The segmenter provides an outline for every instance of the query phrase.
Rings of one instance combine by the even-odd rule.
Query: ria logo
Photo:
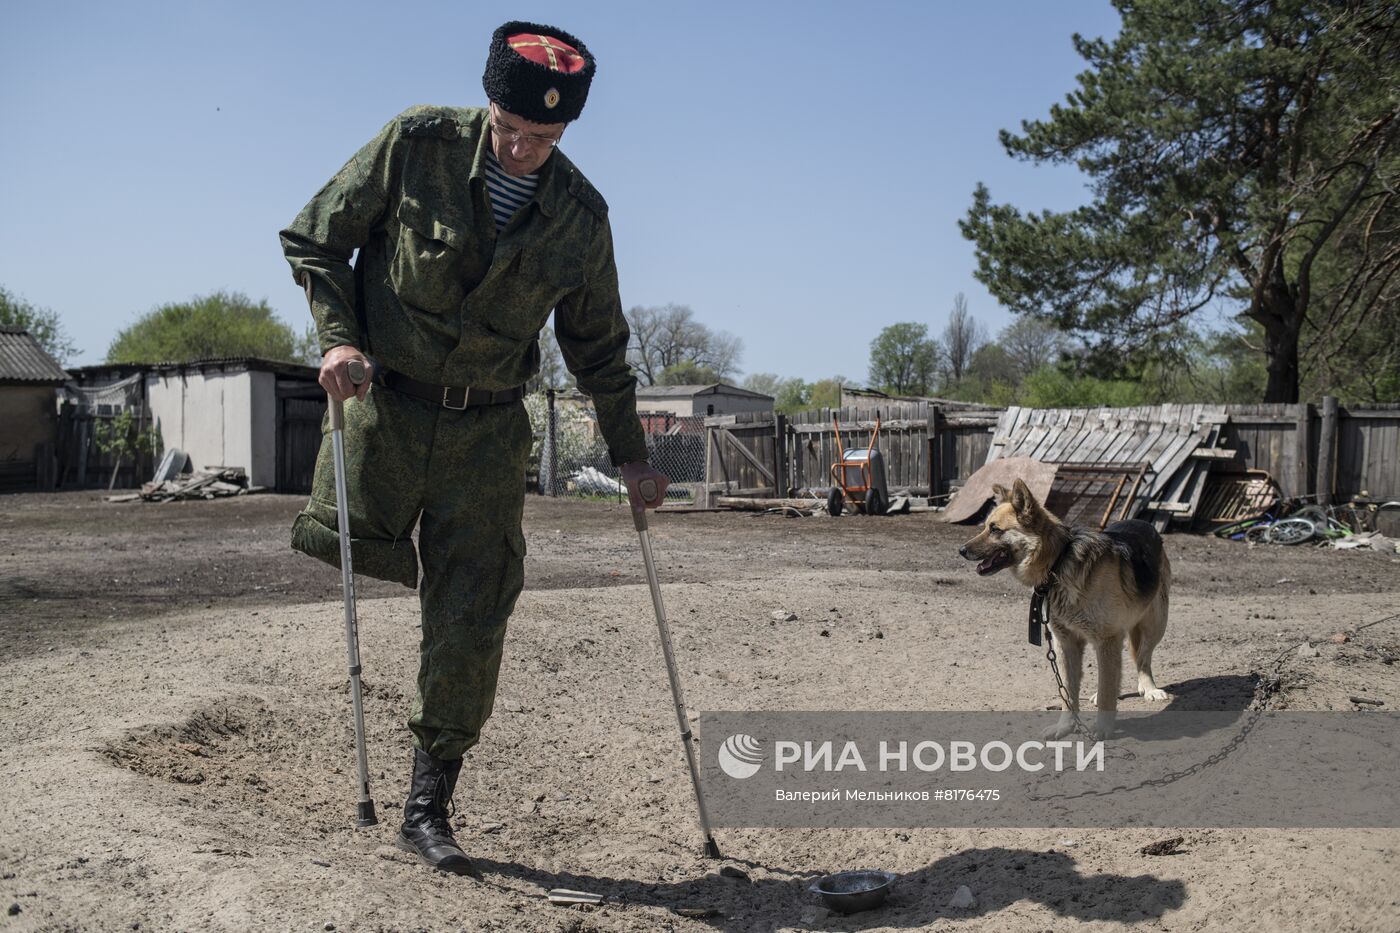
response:
[[[732,778],[741,780],[751,777],[759,771],[765,756],[762,743],[748,734],[732,734],[720,747],[718,753],[718,762],[725,774]]]

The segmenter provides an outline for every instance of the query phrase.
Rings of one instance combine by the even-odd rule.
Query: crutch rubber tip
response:
[[[373,801],[366,801],[357,804],[357,815],[356,824],[357,828],[365,828],[377,825],[378,822]]]
[[[705,846],[705,857],[713,859],[718,859],[722,858],[719,848],[713,838],[707,838]]]

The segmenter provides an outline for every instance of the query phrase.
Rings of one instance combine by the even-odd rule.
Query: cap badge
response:
[[[549,88],[544,95],[544,103],[547,108],[552,109],[556,107],[559,103],[561,98],[560,92],[555,88]]]

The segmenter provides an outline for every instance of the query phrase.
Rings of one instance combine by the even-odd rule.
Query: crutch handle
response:
[[[648,526],[645,503],[656,497],[658,489],[655,480],[649,478],[639,481],[637,488],[638,494],[645,502],[640,510],[633,508],[634,525],[639,532],[647,530]]]
[[[362,385],[366,380],[366,371],[364,361],[360,359],[351,359],[347,364],[347,373],[353,385]],[[343,402],[328,396],[330,404],[330,426],[332,431],[343,429],[344,425]]]

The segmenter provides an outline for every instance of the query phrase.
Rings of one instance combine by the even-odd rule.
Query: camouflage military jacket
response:
[[[557,339],[569,368],[596,405],[600,426],[616,462],[646,459],[646,444],[635,410],[635,380],[625,359],[629,333],[621,306],[606,202],[558,148],[543,165],[536,193],[497,236],[485,182],[488,133],[484,108],[415,107],[403,112],[363,147],[312,199],[280,237],[297,283],[307,285],[323,352],[337,345],[356,345],[389,368],[428,383],[500,390],[520,386],[540,369],[538,335],[553,309]],[[353,271],[348,261],[357,248],[361,252]]]

